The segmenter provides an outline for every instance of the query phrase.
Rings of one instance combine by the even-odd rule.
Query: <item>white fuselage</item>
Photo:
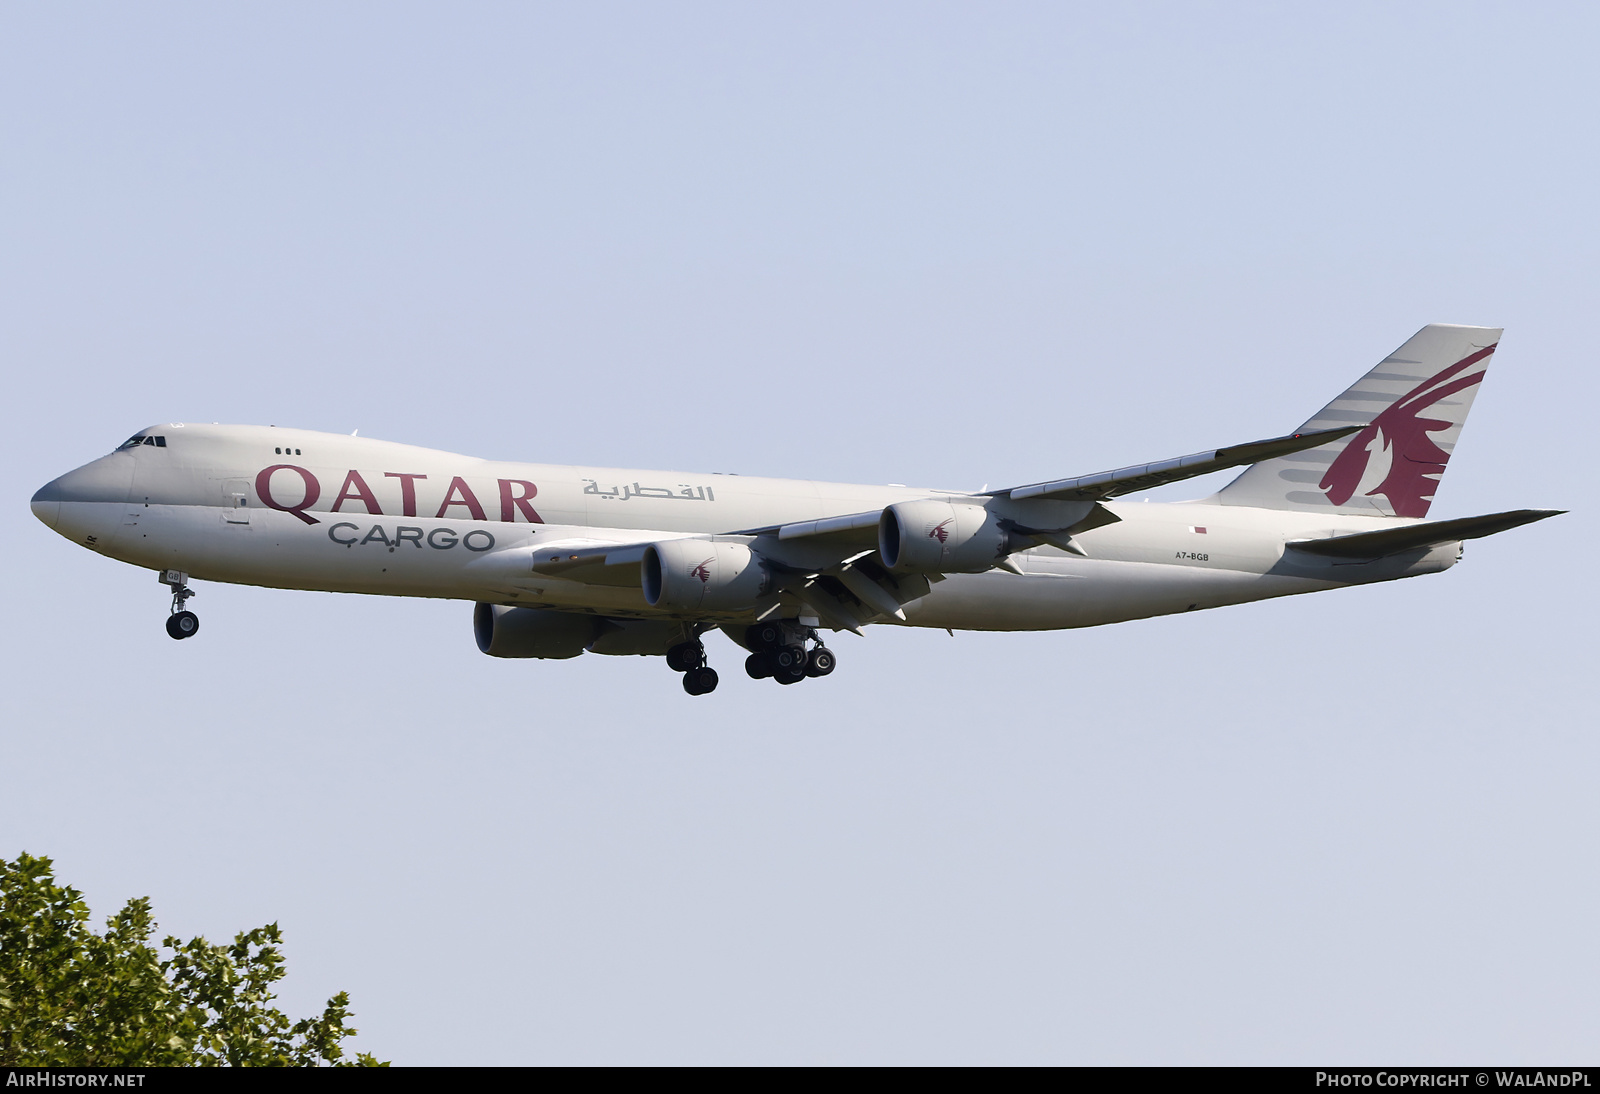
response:
[[[900,501],[932,497],[985,502],[962,492],[705,474],[499,462],[376,440],[273,427],[170,425],[144,431],[166,442],[125,447],[56,480],[37,494],[32,506],[41,519],[69,539],[134,566],[185,572],[194,578],[281,588],[443,598],[594,613],[616,618],[679,618],[649,607],[637,585],[568,580],[532,570],[533,554],[549,544],[616,543],[686,535],[735,535],[782,524],[868,511]],[[1458,558],[1458,544],[1371,562],[1339,563],[1286,550],[1286,542],[1395,526],[1402,520],[1195,503],[1109,503],[1105,506],[1121,520],[1074,537],[1084,556],[1042,546],[1010,556],[1018,573],[952,574],[904,609],[909,625],[945,628],[1021,630],[1088,626],[1440,571]]]

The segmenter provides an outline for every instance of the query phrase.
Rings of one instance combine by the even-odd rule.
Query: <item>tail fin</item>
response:
[[[1331,510],[1355,515],[1425,517],[1502,331],[1497,328],[1429,324],[1305,424],[1297,432],[1364,424],[1362,431],[1326,445],[1252,465],[1211,500],[1225,504],[1296,510]]]

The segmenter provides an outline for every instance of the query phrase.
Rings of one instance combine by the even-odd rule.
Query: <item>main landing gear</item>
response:
[[[167,633],[174,639],[186,639],[197,633],[199,625],[198,616],[185,608],[187,600],[198,594],[187,586],[187,573],[167,569],[158,573],[160,583],[174,588],[170,611],[166,624]]]
[[[752,679],[774,678],[780,684],[791,685],[809,677],[822,677],[833,673],[837,660],[833,652],[821,644],[814,628],[787,621],[755,624],[746,631],[746,644],[755,651],[746,659],[745,670]],[[807,642],[816,642],[811,648],[807,650]]]
[[[706,664],[706,656],[703,644],[697,640],[672,646],[667,653],[667,663],[672,670],[683,674],[683,689],[690,695],[707,694],[715,690],[719,681],[718,673]]]
[[[814,628],[794,621],[780,621],[753,625],[744,632],[745,644],[755,651],[746,659],[745,670],[754,679],[772,678],[785,685],[793,684],[809,677],[823,677],[832,673],[836,665],[836,655],[821,643]],[[703,695],[715,690],[719,681],[718,674],[706,664],[706,653],[701,641],[693,640],[673,645],[666,653],[667,664],[673,671],[682,673],[684,691],[691,695]]]

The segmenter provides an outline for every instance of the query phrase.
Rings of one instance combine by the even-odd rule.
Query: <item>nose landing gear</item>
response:
[[[166,570],[158,573],[158,579],[161,584],[172,587],[173,593],[169,616],[166,622],[167,633],[174,639],[186,639],[197,633],[199,626],[198,616],[185,608],[187,600],[198,594],[186,585],[188,574],[180,571]]]

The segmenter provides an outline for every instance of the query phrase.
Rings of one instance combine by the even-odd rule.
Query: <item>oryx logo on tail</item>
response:
[[[1469,368],[1491,356],[1497,346],[1491,345],[1468,356],[1423,381],[1376,416],[1373,421],[1353,437],[1334,460],[1318,484],[1333,505],[1344,505],[1365,482],[1383,475],[1363,496],[1385,495],[1396,516],[1420,518],[1426,516],[1449,456],[1428,436],[1458,423],[1439,418],[1422,417],[1424,411],[1445,399],[1480,383],[1485,373],[1483,369],[1468,373]],[[1388,457],[1386,472],[1380,464],[1368,470],[1374,456]]]

